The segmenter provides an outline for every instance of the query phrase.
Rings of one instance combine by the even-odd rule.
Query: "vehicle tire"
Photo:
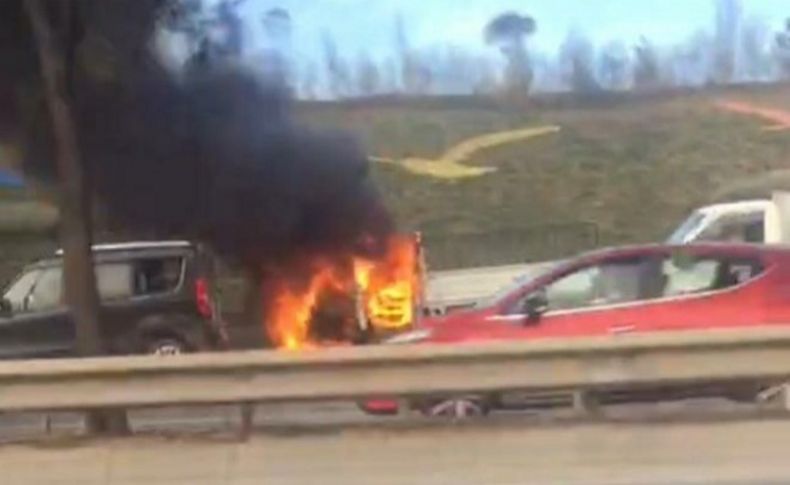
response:
[[[463,396],[431,401],[419,407],[419,411],[425,416],[433,418],[449,418],[454,420],[458,420],[482,417],[488,415],[490,411],[490,406],[485,400],[475,396]]]
[[[180,355],[188,352],[187,346],[179,339],[172,337],[157,337],[149,340],[146,344],[145,349],[145,353],[151,355],[165,356]]]

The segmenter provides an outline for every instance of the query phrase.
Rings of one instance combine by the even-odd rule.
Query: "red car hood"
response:
[[[490,323],[486,321],[491,312],[487,309],[476,309],[460,311],[440,317],[424,318],[417,330],[431,332],[422,341],[428,343],[446,343],[469,340],[482,340],[487,339],[484,332],[475,331],[476,328],[481,327],[488,328]]]

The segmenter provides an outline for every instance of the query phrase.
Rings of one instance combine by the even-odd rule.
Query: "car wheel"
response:
[[[150,355],[168,356],[184,354],[188,351],[187,347],[179,340],[175,338],[158,338],[151,341],[146,347],[146,353]]]
[[[455,397],[434,402],[421,408],[421,411],[425,416],[437,418],[441,417],[455,419],[455,420],[472,418],[486,416],[490,410],[486,402],[479,398],[475,397]]]

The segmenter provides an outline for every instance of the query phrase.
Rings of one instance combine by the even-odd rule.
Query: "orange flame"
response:
[[[310,278],[306,288],[292,288],[285,279],[281,281],[270,304],[267,319],[270,333],[276,346],[289,350],[295,350],[310,346],[310,324],[312,316],[321,293],[326,289],[333,286],[342,286],[342,282],[338,279],[332,266],[325,264],[319,264]]]
[[[381,260],[354,258],[347,265],[318,261],[314,261],[310,269],[307,284],[299,286],[291,284],[286,276],[275,281],[267,306],[266,328],[274,344],[279,348],[294,350],[316,347],[319,343],[314,341],[311,332],[313,317],[324,293],[330,290],[339,291],[351,298],[359,298],[365,321],[357,324],[367,324],[372,331],[390,331],[406,328],[411,325],[415,317],[415,308],[421,293],[421,277],[418,242],[412,237],[404,236],[393,236],[388,242],[387,252]],[[352,319],[357,319],[360,315],[347,315]]]
[[[355,259],[354,263],[355,281],[361,289],[366,315],[372,327],[388,330],[397,329],[408,326],[413,322],[415,306],[421,291],[418,246],[413,238],[402,236],[394,236],[390,240],[385,258],[381,261],[370,261]]]

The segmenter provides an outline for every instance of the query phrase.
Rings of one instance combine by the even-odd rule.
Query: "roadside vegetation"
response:
[[[456,180],[415,173],[393,163],[373,163],[374,173],[391,207],[404,227],[439,234],[479,233],[591,222],[598,226],[602,245],[659,240],[693,207],[717,201],[755,175],[768,184],[771,172],[789,167],[790,130],[764,130],[770,123],[760,118],[729,112],[715,106],[718,100],[736,100],[790,110],[790,85],[767,87],[721,89],[661,97],[644,101],[608,99],[604,102],[580,102],[577,107],[523,106],[515,108],[455,99],[456,105],[425,102],[394,103],[377,101],[304,107],[301,115],[313,124],[349,130],[358,135],[373,156],[395,159],[411,157],[436,158],[453,145],[478,135],[530,126],[559,125],[559,132],[496,146],[473,153],[467,165],[497,167],[492,172]],[[761,184],[751,184],[748,196],[761,194]]]

